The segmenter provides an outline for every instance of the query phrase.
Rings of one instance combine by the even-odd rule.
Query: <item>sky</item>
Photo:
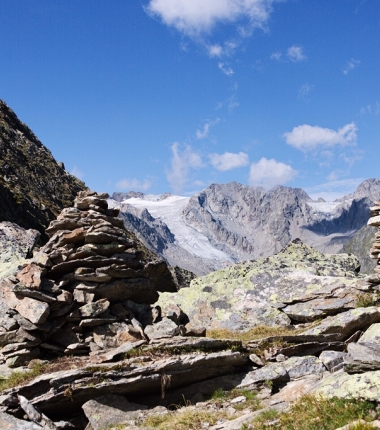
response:
[[[152,194],[171,193],[190,196],[215,183],[237,182],[268,189],[278,185],[304,188],[313,198],[322,197],[329,201],[352,192],[366,178],[380,178],[380,0],[39,0],[1,0],[0,17],[0,96],[32,130],[58,161],[64,162],[66,170],[83,180],[89,188],[99,192],[126,192],[132,190]]]

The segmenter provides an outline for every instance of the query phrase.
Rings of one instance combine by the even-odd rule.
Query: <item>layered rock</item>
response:
[[[31,229],[26,230],[14,223],[5,221],[0,223],[0,279],[12,275],[18,268],[18,267],[26,261],[26,259],[31,257],[34,248],[39,239],[40,235],[38,231]]]
[[[279,325],[288,326],[312,321],[355,308],[359,297],[372,291],[372,284],[364,281],[363,276],[358,273],[360,267],[357,258],[351,254],[324,255],[299,240],[295,240],[276,255],[254,261],[247,261],[193,280],[190,289],[184,289],[174,294],[161,293],[158,303],[164,313],[177,303],[193,324],[215,329],[246,330],[260,325],[273,326]]]
[[[119,221],[106,206],[102,195],[84,193],[76,200],[75,208],[67,209],[49,229],[51,240],[38,255],[13,277],[2,282],[4,300],[9,307],[0,307],[1,342],[8,343],[1,351],[4,356],[38,355],[40,350],[71,354],[91,354],[76,367],[42,375],[21,386],[4,390],[0,398],[0,421],[3,425],[24,428],[54,428],[100,429],[110,426],[137,430],[145,417],[156,414],[167,414],[171,405],[186,404],[182,411],[197,409],[201,412],[215,410],[220,417],[214,427],[204,422],[203,427],[218,430],[236,430],[250,425],[260,412],[243,406],[246,399],[243,394],[226,401],[206,400],[215,390],[256,392],[264,411],[268,409],[283,410],[305,393],[350,399],[366,399],[374,403],[374,418],[380,418],[375,409],[380,397],[380,309],[377,305],[380,280],[378,272],[366,278],[358,275],[359,261],[352,255],[323,255],[296,239],[276,256],[235,266],[192,282],[192,286],[171,294],[172,300],[164,300],[170,293],[161,293],[159,305],[124,299],[125,288],[114,288],[115,281],[129,282],[137,271],[140,280],[166,273],[149,253],[135,243],[133,237],[118,226]],[[287,333],[246,342],[176,336],[197,328],[200,322],[216,328],[218,317],[223,326],[236,331],[262,324],[288,326]],[[163,284],[162,280],[145,296],[151,298]],[[380,213],[380,207],[372,212],[372,225]],[[195,312],[187,309],[190,302]],[[190,315],[190,324],[183,328]],[[19,420],[24,415],[29,421]]]
[[[368,226],[377,227],[377,232],[375,236],[375,240],[370,251],[371,258],[377,260],[377,267],[373,270],[377,273],[380,273],[380,266],[379,268],[380,262],[379,258],[380,250],[380,201],[376,201],[374,206],[370,208],[370,218],[368,221]]]
[[[149,306],[158,300],[158,292],[173,292],[177,290],[177,285],[165,261],[159,259],[136,240],[133,234],[125,230],[122,220],[116,217],[119,211],[107,208],[107,195],[83,190],[75,200],[74,207],[64,209],[56,220],[52,221],[46,231],[50,238],[47,244],[13,276],[1,280],[0,306],[0,358],[10,366],[19,366],[38,356],[49,355],[80,355],[120,347],[124,342],[149,339],[144,330],[152,337],[172,336],[179,333],[178,325],[171,320],[161,317],[160,308]],[[153,327],[153,322],[162,325]]]

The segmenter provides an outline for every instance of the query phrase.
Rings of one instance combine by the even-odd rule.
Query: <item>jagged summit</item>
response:
[[[33,228],[41,232],[43,240],[47,240],[44,230],[52,219],[56,217],[63,208],[71,205],[78,191],[87,189],[85,184],[67,172],[64,168],[63,164],[56,161],[49,150],[44,146],[27,126],[19,120],[15,113],[10,109],[4,101],[0,100],[0,221],[12,221],[25,228]]]
[[[236,262],[270,256],[279,251],[292,240],[298,237],[304,242],[325,253],[341,252],[347,246],[346,252],[353,252],[356,256],[359,249],[354,238],[360,229],[360,251],[358,256],[362,266],[368,274],[373,268],[373,263],[368,256],[368,247],[364,249],[372,232],[365,228],[370,205],[380,196],[380,181],[376,179],[368,179],[359,185],[355,192],[333,202],[327,202],[322,199],[314,200],[302,189],[282,186],[277,186],[268,191],[261,187],[250,187],[234,182],[223,184],[213,184],[190,198],[177,196],[147,196],[141,193],[114,193],[113,199],[121,203],[121,214],[127,226],[138,235],[145,244],[168,260],[170,264],[183,267],[199,275],[208,273]]]

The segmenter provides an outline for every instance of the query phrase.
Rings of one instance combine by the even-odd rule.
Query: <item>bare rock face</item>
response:
[[[339,314],[355,307],[359,296],[365,291],[372,291],[371,286],[364,281],[364,276],[359,274],[359,261],[355,256],[346,254],[324,255],[297,239],[292,242],[276,255],[254,261],[247,261],[193,280],[189,289],[182,289],[174,294],[161,293],[157,303],[162,309],[164,315],[171,315],[174,306],[178,304],[194,326],[233,330],[248,330],[259,325],[272,326],[290,326],[294,324],[309,322],[332,315]]]
[[[3,336],[0,360],[13,367],[19,366],[40,355],[88,355],[91,349],[99,350],[119,347],[124,343],[148,338],[144,332],[145,327],[160,322],[160,308],[149,306],[158,300],[158,292],[177,292],[176,282],[165,262],[159,259],[136,240],[135,236],[124,228],[122,220],[116,217],[119,211],[108,208],[106,199],[108,195],[82,190],[75,199],[74,207],[64,209],[56,220],[52,222],[46,231],[51,240],[31,259],[27,260],[14,276],[2,279],[0,286],[0,337]],[[160,337],[159,330],[153,330],[155,337]],[[24,240],[28,244],[27,238],[36,236],[29,233]],[[178,330],[172,330],[172,335],[178,334]]]
[[[87,189],[84,183],[68,173],[63,167],[63,163],[57,163],[50,152],[38,139],[29,128],[18,119],[16,114],[0,99],[0,221],[7,221],[14,222],[26,229],[36,229],[41,233],[43,241],[46,241],[45,230],[50,221],[54,219],[63,208],[71,205],[78,191]]]
[[[380,394],[380,307],[375,305],[380,289],[380,274],[378,270],[366,278],[358,274],[359,261],[352,255],[324,255],[296,239],[275,256],[235,266],[193,281],[192,286],[170,295],[163,292],[157,305],[125,299],[135,288],[134,297],[152,297],[164,285],[165,267],[140,245],[121,226],[105,206],[99,194],[86,193],[78,197],[76,208],[66,209],[58,222],[50,226],[51,239],[42,251],[17,274],[1,281],[0,322],[0,358],[10,366],[20,366],[41,355],[84,355],[77,367],[41,375],[20,386],[4,390],[0,398],[0,422],[3,428],[50,428],[100,429],[113,426],[138,430],[147,416],[168,413],[170,406],[185,401],[185,407],[169,414],[180,414],[188,410],[215,411],[218,416],[218,424],[204,423],[204,427],[217,430],[231,430],[249,426],[257,415],[268,409],[283,410],[306,393],[315,393],[326,398],[366,399],[378,406]],[[219,322],[231,330],[247,329],[249,324],[288,325],[289,333],[248,341],[243,345],[241,341],[195,337],[200,322],[215,328]],[[257,405],[241,409],[247,399],[245,394],[221,401],[206,400],[216,389],[253,391],[262,402],[263,409],[257,410]],[[105,256],[101,248],[86,246],[116,244],[125,245],[125,251]],[[370,226],[380,227],[380,203],[371,208]],[[378,232],[372,253],[379,264],[377,248]],[[357,304],[364,301],[362,295],[373,301],[363,308]],[[66,222],[64,231],[56,228]],[[154,283],[155,275],[162,280]]]
[[[0,279],[14,274],[18,270],[19,266],[25,262],[25,259],[32,256],[32,252],[41,234],[36,230],[31,229],[27,230],[14,223],[4,221],[0,223]]]
[[[369,206],[380,190],[380,180],[371,179],[362,183],[352,196],[347,196],[335,204],[335,208],[327,213],[322,202],[314,202],[302,189],[278,186],[268,192],[259,187],[249,187],[234,183],[212,185],[197,195],[191,198],[183,213],[185,222],[197,230],[204,232],[215,246],[240,260],[244,258],[255,258],[272,255],[280,250],[297,237],[322,252],[334,253],[340,251],[345,242],[366,223]]]
[[[368,217],[368,210],[380,193],[380,181],[376,179],[368,179],[358,186],[355,192],[333,202],[326,202],[322,199],[312,200],[303,189],[279,186],[267,191],[260,187],[251,187],[233,182],[225,184],[213,184],[190,198],[163,195],[159,196],[152,196],[139,193],[114,193],[111,202],[120,206],[121,214],[127,228],[132,230],[145,245],[163,257],[173,266],[178,265],[201,276],[238,262],[270,256],[278,252],[291,241],[296,238],[324,253],[354,253],[359,259],[363,273],[370,273],[374,267],[368,256],[370,233],[365,227]]]

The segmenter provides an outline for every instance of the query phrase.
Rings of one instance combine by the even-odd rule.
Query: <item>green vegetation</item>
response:
[[[14,371],[9,377],[5,379],[5,378],[0,380],[0,391],[3,391],[7,389],[26,384],[31,381],[38,376],[46,372],[47,367],[46,364],[37,363],[33,366],[31,370],[22,372],[23,371]]]
[[[376,306],[379,304],[380,298],[379,293],[363,293],[358,295],[357,301],[356,303],[356,307],[367,307]]]
[[[67,370],[76,369],[83,366],[85,359],[80,357],[63,357],[52,361],[48,363],[37,361],[32,365],[30,370],[26,371],[21,371],[17,370],[13,371],[8,378],[0,377],[0,392],[13,387],[25,385],[40,375],[54,372],[63,370]]]
[[[206,336],[211,338],[218,339],[224,339],[239,340],[243,342],[246,342],[272,336],[276,336],[293,335],[299,333],[300,331],[293,328],[280,326],[272,327],[274,326],[258,326],[253,328],[246,332],[231,331],[227,329],[215,329],[207,330]]]
[[[244,396],[246,398],[245,402],[238,403],[231,405],[235,410],[240,410],[248,408],[252,410],[256,410],[260,409],[260,402],[257,398],[257,394],[256,392],[244,389],[234,389],[230,391],[224,391],[220,388],[219,388],[210,396],[209,401],[213,401],[222,402],[230,401],[235,398],[240,396]]]
[[[213,411],[191,410],[185,410],[161,415],[153,415],[147,418],[142,424],[143,427],[161,430],[173,429],[178,430],[199,430],[205,428],[204,423],[208,423],[211,426],[215,425],[219,419],[228,419],[226,413],[222,411]]]
[[[299,430],[333,430],[348,424],[359,419],[367,420],[367,424],[358,424],[351,429],[362,430],[367,430],[375,428],[369,423],[372,419],[369,412],[375,408],[374,404],[370,402],[355,399],[351,400],[337,398],[327,399],[319,398],[312,395],[306,395],[293,405],[289,411],[281,413],[271,410],[263,412],[252,424],[254,429],[264,430],[264,429]]]

